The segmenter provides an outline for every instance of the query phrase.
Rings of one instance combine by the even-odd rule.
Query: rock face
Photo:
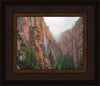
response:
[[[44,58],[48,56],[46,55],[48,53],[49,54],[49,50],[48,47],[50,47],[50,46],[48,46],[50,43],[49,42],[50,39],[52,41],[53,39],[49,30],[49,27],[48,26],[46,26],[46,23],[44,22],[44,19],[42,17],[19,17],[17,18],[17,30],[18,30],[18,33],[17,33],[17,39],[18,41],[17,42],[18,42],[17,47],[18,49],[17,50],[18,50],[18,53],[20,51],[20,47],[19,47],[20,44],[21,46],[27,46],[27,42],[29,44],[29,46],[32,46],[35,52],[38,63],[41,64],[42,68],[44,69],[45,66],[46,68],[51,69],[51,66],[50,66],[50,60],[48,60],[47,58]],[[44,53],[46,53],[45,55],[45,57],[44,57]],[[47,52],[44,51],[47,50]],[[45,47],[45,50],[44,50]]]
[[[65,54],[68,53],[73,56],[74,63],[77,68],[78,63],[79,65],[80,57],[82,56],[83,52],[83,33],[82,35],[83,31],[83,19],[81,18],[77,21],[74,27],[70,30],[68,30],[62,33],[58,42],[55,41],[53,37],[51,31],[50,33],[49,28],[46,24],[43,17],[17,17],[17,57],[23,61],[25,58],[25,53],[21,51],[21,48],[29,46],[29,49],[31,49],[31,47],[32,47],[35,53],[37,61],[37,63],[41,65],[42,69],[52,69],[51,66],[52,66],[51,63],[56,66],[58,57],[60,57],[60,56]],[[51,58],[52,57],[53,57],[54,61],[54,63]],[[50,56],[51,54],[51,57]]]
[[[82,17],[80,18],[79,19],[76,23],[74,27],[71,27],[73,28],[62,33],[60,38],[58,44],[59,45],[61,50],[62,50],[63,55],[67,53],[69,53],[70,56],[73,56],[73,60],[76,67],[77,67],[78,63],[79,65],[80,58],[83,54],[83,18]]]

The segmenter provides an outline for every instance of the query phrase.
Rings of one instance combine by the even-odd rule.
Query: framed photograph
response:
[[[25,3],[17,2],[18,3],[12,2],[2,2],[2,36],[3,40],[2,43],[3,53],[1,61],[2,65],[2,83],[5,84],[22,84],[27,85],[32,84],[36,85],[39,84],[39,85],[43,84],[47,85],[47,84],[51,85],[60,84],[60,85],[65,84],[71,84],[75,85],[76,84],[80,85],[84,84],[85,85],[87,84],[92,85],[90,84],[96,85],[98,82],[98,69],[97,71],[98,63],[98,15],[97,11],[98,6],[97,3],[45,3],[41,3],[37,2],[33,3],[34,2],[29,3],[23,2]]]
[[[87,71],[87,13],[14,13],[13,16],[13,52],[14,50],[13,57],[13,71],[16,73],[86,73]]]

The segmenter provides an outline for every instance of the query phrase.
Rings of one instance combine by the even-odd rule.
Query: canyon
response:
[[[56,41],[53,37],[52,33],[50,31],[48,26],[47,26],[43,17],[17,17],[17,69],[28,69],[26,68],[35,69],[66,69],[66,67],[63,67],[61,61],[61,59],[64,59],[69,58],[66,60],[70,59],[70,57],[72,61],[71,65],[72,63],[75,69],[76,68],[80,65],[80,60],[82,64],[83,67],[83,19],[81,16],[72,28],[63,32],[60,36],[58,41]],[[69,61],[66,61],[66,62],[67,63]],[[69,64],[64,65],[65,66]],[[26,64],[25,62],[26,59]],[[67,27],[67,24],[66,25]]]

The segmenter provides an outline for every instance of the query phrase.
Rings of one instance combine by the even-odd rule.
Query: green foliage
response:
[[[44,69],[48,69],[48,68],[44,66]]]
[[[47,57],[50,61],[51,67],[52,69],[56,69],[55,64],[54,58],[51,52],[49,52],[49,56]]]
[[[37,28],[39,27],[37,26],[31,26],[32,29]]]
[[[38,28],[38,26],[34,26],[34,28]]]
[[[40,36],[37,34],[36,37],[37,38]]]
[[[63,67],[61,65],[57,65],[56,68],[57,69],[61,69]]]
[[[41,33],[39,32],[41,31],[37,30],[38,33]]]
[[[42,69],[41,65],[36,63],[38,62],[37,61],[35,53],[32,47],[28,48],[30,47],[21,47],[21,50],[24,54],[25,52],[25,57],[24,62],[22,62],[18,60],[18,63],[21,69]]]
[[[55,65],[51,65],[52,70],[53,69],[56,69]]]
[[[58,62],[56,66],[57,69],[75,69],[75,68],[73,60],[73,56],[70,56],[68,52],[67,54],[63,55],[65,56],[59,57],[57,62]]]
[[[49,43],[51,43],[51,40],[49,40]]]
[[[41,64],[36,64],[35,67],[35,69],[42,69],[42,68]]]
[[[76,69],[82,69],[83,67],[83,54],[80,58],[80,60],[79,64]]]
[[[19,26],[19,22],[17,22],[17,29]]]
[[[44,58],[48,57],[47,56],[45,50],[43,53]]]
[[[47,56],[45,52],[45,47],[44,49],[44,57],[50,60],[51,68],[54,69],[71,69],[69,70],[73,69],[71,70],[76,69],[82,69],[83,67],[83,56],[80,57],[80,61],[78,66],[76,67],[78,68],[75,68],[73,60],[73,56],[70,56],[69,53],[68,53],[64,55],[61,54],[57,60],[57,64],[55,65],[54,57],[50,51],[49,50],[49,55]],[[24,52],[21,54],[25,55],[25,58],[23,62],[22,62],[18,60],[18,67],[21,69],[42,69],[41,64],[38,64],[37,61],[35,53],[33,49],[33,47],[27,47],[29,46],[25,47],[21,46],[21,52]],[[46,66],[45,69],[47,69]]]
[[[54,57],[53,57],[51,52],[49,52],[49,56],[48,57],[52,66],[53,65],[55,64]]]

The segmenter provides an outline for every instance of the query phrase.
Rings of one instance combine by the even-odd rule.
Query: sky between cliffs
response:
[[[57,40],[60,34],[66,30],[71,29],[75,24],[75,22],[81,17],[44,17],[46,23],[49,27],[50,30],[53,35],[53,37]]]

